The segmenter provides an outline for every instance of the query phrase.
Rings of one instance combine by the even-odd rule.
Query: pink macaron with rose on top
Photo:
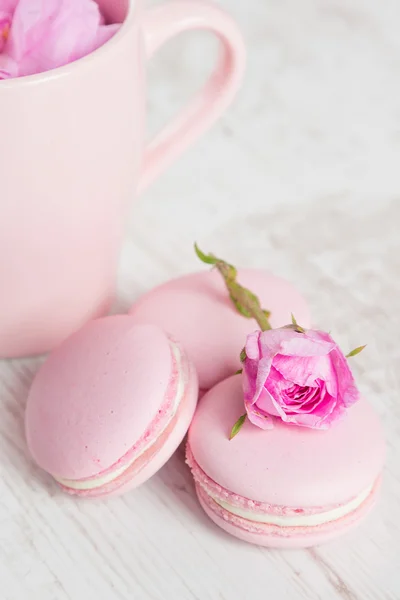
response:
[[[241,372],[221,382],[206,394],[200,404],[190,427],[186,452],[187,462],[192,471],[200,504],[214,523],[229,533],[245,541],[263,546],[282,548],[307,547],[326,542],[346,532],[362,521],[375,504],[380,487],[385,455],[385,444],[381,424],[372,407],[360,396],[347,359],[360,353],[364,347],[358,347],[345,356],[331,335],[321,331],[303,328],[293,316],[291,324],[272,330],[267,315],[256,296],[237,282],[234,268],[221,260],[201,253],[206,262],[214,264],[223,276],[231,298],[242,314],[252,314],[261,328],[247,336],[243,341]]]

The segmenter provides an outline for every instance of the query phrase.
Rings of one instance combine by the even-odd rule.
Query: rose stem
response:
[[[269,322],[270,312],[262,309],[259,298],[249,290],[241,285],[236,281],[237,275],[237,269],[225,261],[216,257],[212,254],[205,255],[195,243],[195,251],[200,260],[204,263],[214,265],[217,269],[223,278],[231,299],[239,313],[248,318],[254,318],[262,331],[270,330],[271,326]]]

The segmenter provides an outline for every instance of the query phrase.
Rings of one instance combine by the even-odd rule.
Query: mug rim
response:
[[[135,19],[139,4],[141,0],[128,0],[129,4],[127,14],[118,31],[107,42],[88,54],[68,64],[39,73],[0,80],[0,94],[3,89],[32,84],[39,84],[62,76],[66,76],[69,73],[74,71],[85,63],[86,66],[93,61],[101,60],[102,55],[113,45],[117,45],[117,43],[125,37],[129,26]]]

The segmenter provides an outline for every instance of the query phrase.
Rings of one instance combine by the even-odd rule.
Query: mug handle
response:
[[[243,76],[245,61],[245,49],[242,37],[233,19],[215,5],[199,0],[177,0],[146,10],[141,24],[143,30],[146,56],[148,60],[167,41],[181,32],[196,29],[210,30],[218,36],[222,43],[222,50],[218,65],[202,89],[182,112],[151,141],[145,151],[141,177],[139,183],[139,194],[163,171],[199,136],[222,114],[235,96]]]

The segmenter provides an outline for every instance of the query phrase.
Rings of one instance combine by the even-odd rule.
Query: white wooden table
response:
[[[3,362],[0,373],[0,597],[5,600],[265,600],[398,600],[400,596],[400,416],[399,404],[400,270],[400,71],[399,4],[394,0],[378,3],[373,0],[285,0],[225,0],[221,3],[236,16],[248,41],[249,61],[245,84],[234,106],[211,132],[150,189],[134,207],[121,262],[119,285],[119,308],[127,308],[140,293],[169,277],[201,267],[193,256],[192,243],[196,238],[205,250],[219,253],[237,264],[267,267],[292,281],[303,290],[313,309],[314,323],[331,331],[345,349],[368,342],[368,349],[353,363],[360,387],[382,417],[387,435],[388,453],[382,501],[364,527],[340,541],[313,550],[288,552],[270,551],[241,543],[218,530],[202,513],[195,498],[191,478],[180,451],[151,481],[124,497],[102,501],[76,501],[62,494],[45,474],[34,468],[27,458],[23,432],[23,416],[27,390],[39,360]],[[150,66],[150,122],[153,130],[169,117],[206,75],[215,47],[207,36],[197,35],[174,41]]]

